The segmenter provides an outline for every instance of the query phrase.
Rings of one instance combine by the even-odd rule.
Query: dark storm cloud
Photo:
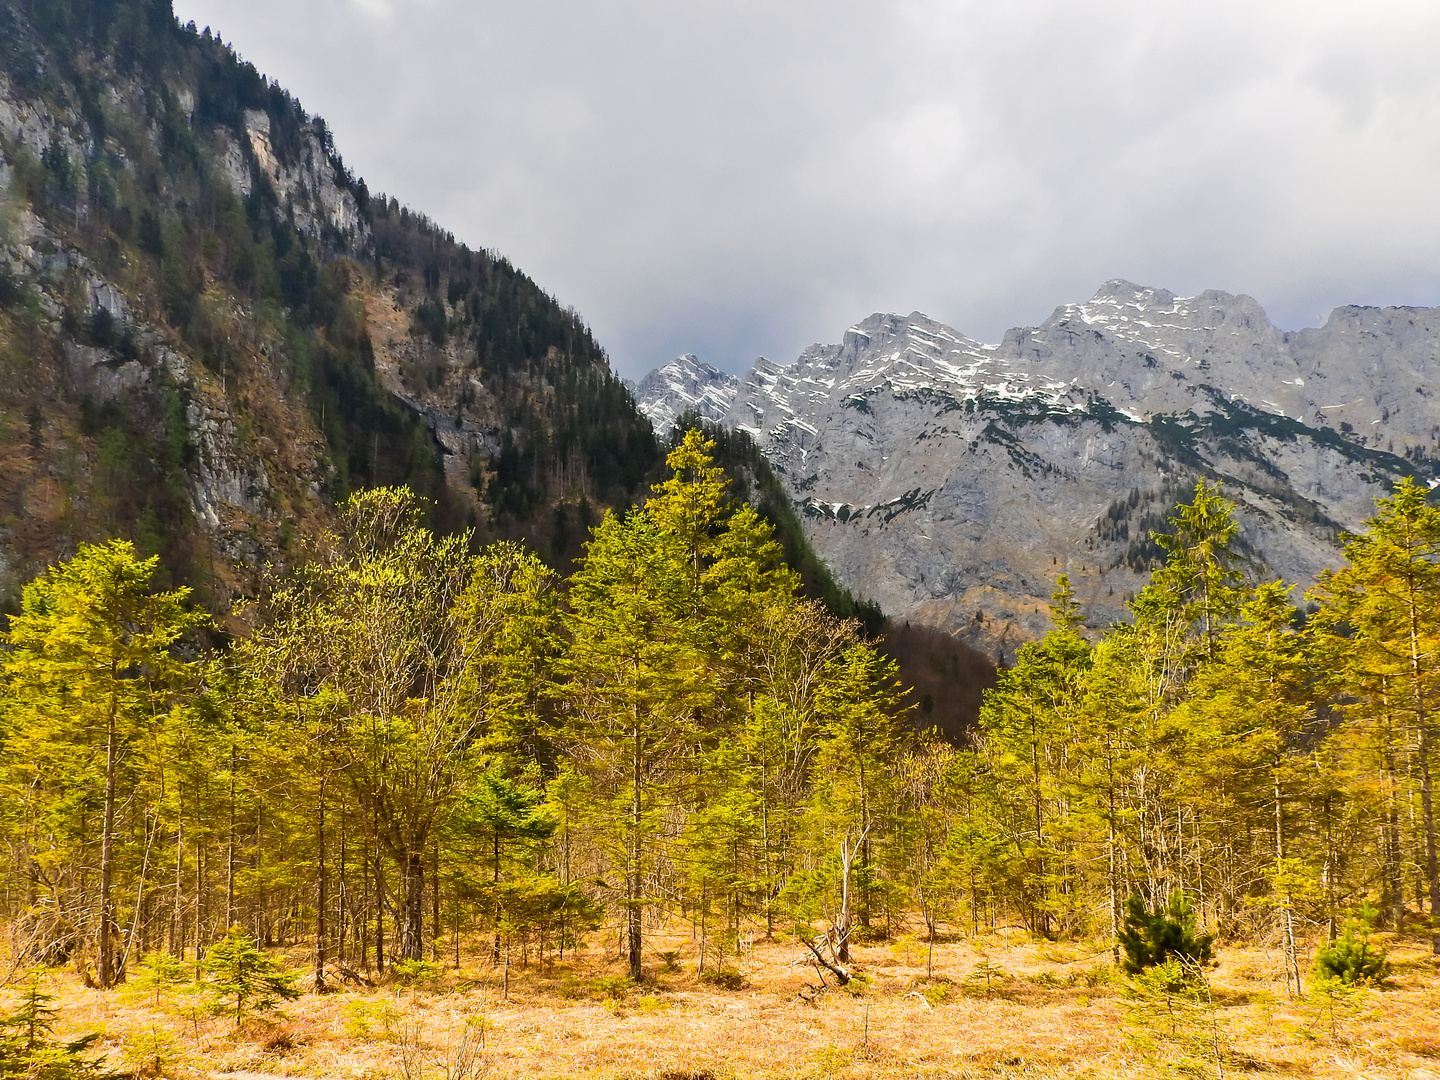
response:
[[[874,310],[922,310],[986,341],[1118,276],[1187,293],[1214,287],[1255,295],[1282,327],[1313,323],[1337,303],[1440,303],[1440,65],[1440,7],[1416,2],[1219,2],[767,0],[537,0],[504,4],[457,0],[176,0],[177,14],[213,28],[330,122],[346,161],[371,184],[424,211],[469,243],[501,251],[589,320],[620,370],[634,376],[684,350],[736,371],[761,351],[783,362]]]

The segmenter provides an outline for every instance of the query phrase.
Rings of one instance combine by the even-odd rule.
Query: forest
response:
[[[0,768],[3,904],[15,965],[70,966],[101,990],[165,956],[199,967],[213,949],[304,947],[311,990],[462,964],[545,970],[598,935],[610,938],[635,985],[654,975],[658,927],[688,925],[697,971],[724,974],[755,940],[794,940],[810,951],[821,987],[853,977],[852,947],[905,936],[981,935],[1013,922],[1041,942],[1104,940],[1116,955],[1138,925],[1163,913],[1219,945],[1275,943],[1289,990],[1303,995],[1310,948],[1363,928],[1424,936],[1440,951],[1431,756],[1440,622],[1440,511],[1406,480],[1302,600],[1286,585],[1246,578],[1231,504],[1203,480],[1155,538],[1167,559],[1132,602],[1133,621],[1091,632],[1061,576],[1052,604],[1054,629],[1002,671],[967,739],[946,741],[919,724],[893,665],[849,622],[804,599],[765,518],[730,494],[704,434],[692,429],[668,455],[669,478],[626,514],[605,513],[568,580],[518,545],[431,532],[418,497],[402,487],[360,491],[296,566],[219,623],[192,604],[185,589],[156,589],[158,557],[140,558],[127,540],[87,546],[27,585],[0,652]]]

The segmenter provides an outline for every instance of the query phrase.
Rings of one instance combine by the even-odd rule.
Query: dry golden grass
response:
[[[445,1077],[468,1029],[473,1046],[483,1041],[476,1077],[639,1077],[669,1080],[710,1078],[1067,1077],[1215,1076],[1214,1025],[1218,1025],[1225,1074],[1440,1080],[1440,969],[1417,940],[1390,945],[1396,975],[1389,986],[1327,1012],[1320,1001],[1287,999],[1278,954],[1259,948],[1226,948],[1212,977],[1216,1008],[1191,1017],[1194,1039],[1136,1027],[1104,946],[1037,944],[1014,934],[936,944],[931,979],[926,979],[926,947],[914,938],[860,946],[855,955],[868,983],[853,993],[833,988],[809,1005],[798,994],[814,976],[793,943],[761,943],[735,963],[747,980],[742,990],[719,990],[695,977],[689,939],[656,939],[652,981],[607,995],[598,982],[622,973],[618,958],[596,947],[543,973],[512,968],[506,999],[500,974],[487,965],[449,974],[429,988],[378,987],[307,996],[287,1007],[284,1018],[237,1032],[229,1021],[208,1015],[184,993],[145,997],[132,988],[104,993],[86,989],[70,974],[47,974],[67,1031],[101,1030],[111,1063],[152,1067],[156,1044],[166,1076]],[[660,949],[679,950],[681,971],[666,972]]]

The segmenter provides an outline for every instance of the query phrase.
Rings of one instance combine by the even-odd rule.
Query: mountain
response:
[[[638,383],[626,383],[657,432],[667,432],[682,414],[690,413],[706,421],[720,422],[726,418],[734,400],[739,383],[737,378],[701,361],[692,354],[685,354],[650,372]]]
[[[429,498],[434,525],[475,528],[480,538],[522,537],[565,568],[601,507],[628,505],[659,466],[661,448],[582,320],[495,252],[470,249],[424,216],[369,190],[340,159],[325,123],[205,29],[178,25],[168,0],[0,0],[0,611],[14,605],[19,584],[87,540],[128,536],[216,609],[252,587],[264,562],[285,563],[299,538],[325,526],[334,505],[356,487],[405,482]]]
[[[874,315],[850,328],[838,344],[813,346],[787,367],[761,359],[740,382],[725,422],[754,436],[805,517],[807,536],[843,586],[896,617],[946,629],[1000,657],[1047,629],[1047,600],[1059,573],[1069,574],[1093,626],[1117,620],[1161,553],[1149,535],[1202,476],[1218,481],[1238,506],[1242,545],[1257,572],[1303,584],[1337,561],[1341,531],[1358,529],[1396,478],[1414,474],[1434,484],[1440,471],[1440,309],[1340,307],[1320,328],[1287,333],[1274,327],[1254,299],[1213,291],[1189,297],[1111,280],[1086,303],[1063,305],[1039,327],[1010,330],[1000,344],[981,344],[923,315]]]

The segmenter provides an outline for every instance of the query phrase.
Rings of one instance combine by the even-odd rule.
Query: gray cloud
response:
[[[425,212],[470,244],[499,250],[588,319],[621,371],[634,376],[684,350],[736,371],[761,352],[783,361],[874,310],[922,310],[986,341],[1118,276],[1187,293],[1213,287],[1253,294],[1281,326],[1308,325],[1339,303],[1440,302],[1440,82],[1440,7],[1398,0],[1171,0],[781,0],[526,0],[175,0],[179,16],[210,26],[329,121],[346,161],[371,184]]]

